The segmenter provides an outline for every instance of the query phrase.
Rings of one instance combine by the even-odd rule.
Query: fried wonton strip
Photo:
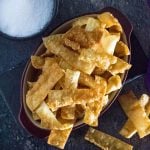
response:
[[[35,110],[36,114],[38,115],[41,120],[41,126],[48,129],[58,128],[61,124],[56,118],[52,111],[48,108],[47,104],[43,101],[39,107]]]
[[[80,72],[79,83],[82,85],[86,86],[90,88],[96,88],[97,84],[93,77],[92,77],[89,75],[82,72]],[[60,60],[59,64],[61,68],[63,68],[65,70],[69,69],[73,69],[72,66],[71,66],[66,62],[64,60]]]
[[[74,91],[70,90],[50,90],[48,94],[48,96],[47,103],[49,107],[52,111],[56,111],[58,108],[70,105],[74,105],[73,104],[72,92]]]
[[[104,52],[97,52],[91,49],[82,49],[79,59],[88,63],[90,63],[94,64],[98,67],[104,70],[107,70],[108,69],[110,65],[115,64],[117,61],[117,57],[114,56],[106,53]]]
[[[68,69],[73,70],[73,67],[65,61],[62,59],[60,59],[59,65],[62,69],[67,70]]]
[[[67,68],[65,75],[65,89],[76,89],[78,85],[78,81],[79,79],[80,73],[79,71],[75,71],[68,69]],[[69,105],[71,106],[66,106],[61,108],[61,117],[64,119],[75,119],[75,105]]]
[[[43,71],[48,69],[49,67],[55,63],[59,63],[59,58],[57,57],[46,57],[45,60],[45,62],[42,68]]]
[[[81,72],[80,74],[79,83],[88,87],[93,88],[97,86],[97,84],[93,77],[88,75]]]
[[[85,114],[83,120],[83,122],[91,126],[93,126],[98,125],[93,123],[97,121],[95,120],[98,120],[98,118],[102,109],[103,105],[102,99],[103,98],[99,99],[99,101],[95,101],[91,103],[88,103],[86,107]]]
[[[130,55],[130,51],[127,45],[121,41],[119,41],[116,46],[115,51],[115,55],[118,57],[123,57],[129,55]]]
[[[105,53],[107,53],[113,55],[114,53],[117,42],[120,40],[120,34],[118,33],[114,33],[104,32],[104,33],[102,37],[100,42],[102,47],[103,47]]]
[[[120,73],[124,73],[125,71],[130,69],[131,67],[132,66],[123,60],[119,58],[117,58],[117,62],[116,63],[111,65],[108,70],[112,75],[115,75]]]
[[[81,60],[79,60],[79,55],[76,53],[70,50],[66,47],[65,47],[57,41],[54,42],[49,40],[49,37],[43,39],[44,44],[48,50],[55,54],[56,55],[61,57],[69,64],[75,68],[88,74],[91,74],[93,71],[95,67],[95,65],[94,64],[85,62]]]
[[[115,31],[122,32],[122,28],[119,22],[111,13],[107,12],[103,13],[98,16],[99,21],[104,24],[106,24],[106,28],[113,28],[114,30]]]
[[[49,135],[47,143],[58,148],[63,149],[64,149],[66,143],[72,130],[72,128],[70,128],[68,129],[60,131],[62,130],[51,130],[50,135]]]
[[[98,44],[100,40],[103,33],[103,29],[99,28],[97,28],[92,31],[87,31],[83,28],[78,26],[79,27],[76,27],[72,28],[65,33],[64,38],[70,39],[69,40],[79,44],[81,48],[88,48],[93,47],[97,42]],[[79,52],[80,54],[80,51]]]
[[[113,76],[108,79],[107,92],[106,93],[108,94],[121,88],[122,84],[122,83],[121,79],[119,75],[114,75],[116,76]]]
[[[89,75],[82,72],[80,72],[79,83],[82,85],[86,86],[90,88],[96,88],[98,86],[100,85],[97,85],[96,80],[95,82],[94,78]],[[61,68],[64,68],[62,69],[67,70],[67,67],[69,69],[73,69],[68,63],[63,60],[60,60],[59,64]]]
[[[53,111],[57,110],[58,108],[70,105],[79,104],[85,104],[89,102],[97,101],[102,95],[101,94],[98,90],[92,89],[77,89],[72,92],[71,90],[50,90],[48,96],[48,103],[47,103],[50,109]]]
[[[98,130],[92,129],[94,128],[89,128],[89,129],[86,135],[85,134],[85,139],[90,142],[103,149],[104,150],[132,150],[133,146],[130,145],[114,137],[102,132]]]
[[[96,79],[95,81],[94,78],[90,76],[86,74],[84,74],[81,72],[79,80],[79,83],[86,86],[90,88],[97,89],[99,89],[101,93],[102,91],[105,92],[105,89],[107,85],[107,83],[105,79],[99,76],[99,78],[97,75],[95,78]],[[97,80],[96,82],[97,79],[96,78],[98,77],[99,79],[98,83]]]
[[[72,122],[63,122],[63,123],[58,120],[57,119],[53,113],[49,108],[47,104],[43,101],[41,104],[35,111],[41,120],[44,127],[48,129],[54,129],[58,130],[56,129],[63,130],[68,129],[72,127],[73,127],[73,126]]]
[[[128,119],[125,123],[123,127],[120,131],[119,133],[126,138],[131,138],[137,131],[134,125],[130,119]]]
[[[97,84],[98,85],[94,88],[97,88],[97,91],[99,89],[103,97],[106,93],[107,87],[107,83],[105,78],[99,76],[95,76],[95,80]]]
[[[54,64],[48,67],[43,72],[39,77],[37,81],[33,86],[27,93],[26,97],[26,101],[27,105],[31,111],[35,110],[41,103],[46,97],[49,91],[49,90],[53,88],[57,82],[64,74],[63,70],[57,65],[59,64],[54,63]]]
[[[31,62],[33,67],[37,69],[42,69],[43,66],[45,62],[44,58],[43,58],[39,56],[31,56]]]
[[[130,93],[120,96],[120,97],[119,101],[124,111],[128,117],[132,122],[137,130],[140,137],[141,138],[142,138],[150,133],[150,121],[144,109],[139,102],[133,93],[134,92],[128,92]]]
[[[67,69],[65,75],[65,89],[76,89],[78,85],[78,81],[80,76],[80,72],[78,71],[73,71],[69,69]]]
[[[89,103],[94,101],[98,101],[100,97],[101,99],[102,95],[99,90],[95,89],[78,89],[74,91],[73,100],[74,100],[74,104],[84,104]]]
[[[100,93],[101,91],[102,97],[97,101],[95,101],[91,103],[87,103],[86,109],[85,111],[85,115],[83,121],[85,123],[91,126],[97,125],[96,123],[100,114],[100,113],[102,110],[104,104],[103,103],[103,99],[106,92],[107,86],[106,80],[99,76],[96,76],[95,79],[96,83],[100,86],[99,87],[95,87],[95,88],[99,88],[97,90],[100,88]]]
[[[121,130],[120,131],[119,133],[123,136],[127,138],[131,138],[137,131],[137,130],[134,125],[130,119],[128,119]],[[149,99],[149,96],[145,94],[141,94],[143,95],[141,96],[139,101],[140,105],[144,108],[150,103],[148,103]],[[150,112],[146,110],[146,113],[149,117]]]

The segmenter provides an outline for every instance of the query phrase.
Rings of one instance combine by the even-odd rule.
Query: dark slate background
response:
[[[51,147],[46,144],[46,140],[36,138],[30,135],[22,128],[18,122],[17,116],[19,109],[19,92],[21,75],[25,64],[34,50],[38,47],[41,42],[41,36],[36,37],[24,40],[14,40],[0,36],[0,149],[3,150],[54,150],[55,148]],[[67,20],[75,16],[90,12],[98,11],[103,8],[108,6],[112,6],[122,11],[130,20],[133,25],[134,29],[134,35],[138,38],[139,44],[136,39],[132,40],[133,46],[134,51],[139,50],[137,51],[143,50],[148,58],[150,57],[150,9],[147,4],[146,0],[91,0],[61,0],[57,15],[56,16],[52,23],[43,35],[50,33],[52,29]],[[129,140],[122,138],[118,133],[127,118],[121,109],[117,101],[116,101],[106,113],[100,118],[99,123],[100,124],[98,128],[105,132],[115,136],[122,139],[127,142],[133,144],[135,150],[150,150],[150,136],[148,136],[141,140],[140,141],[137,134]],[[77,150],[95,150],[99,148],[87,142],[83,139],[85,133],[88,127],[86,126],[73,132],[67,143],[66,149]],[[147,93],[144,82],[144,75],[134,80],[125,85],[123,89],[123,92],[131,89],[135,91],[136,95],[138,96],[144,92]],[[144,64],[139,67],[134,67],[142,70],[147,65],[142,62],[147,58],[142,57],[141,56],[136,56],[136,60],[137,64]]]

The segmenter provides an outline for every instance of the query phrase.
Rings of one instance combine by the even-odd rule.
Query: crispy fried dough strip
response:
[[[115,48],[117,43],[120,39],[120,33],[110,33],[105,30],[104,31],[103,35],[100,42],[100,43],[102,47],[104,52],[112,55],[114,54]]]
[[[113,28],[114,30],[115,31],[122,32],[122,28],[119,22],[111,13],[107,12],[103,13],[99,15],[98,16],[99,21],[104,24],[106,24],[106,28]]]
[[[115,55],[118,57],[123,57],[129,55],[130,55],[130,51],[127,45],[121,41],[119,41],[116,46],[115,49]]]
[[[101,99],[103,98],[99,99],[99,101],[95,101],[91,103],[88,103],[86,107],[85,114],[83,120],[83,122],[91,126],[93,126],[98,125],[93,123],[97,121],[103,106],[103,99]]]
[[[122,84],[122,83],[121,79],[119,75],[114,75],[116,76],[112,76],[108,79],[107,92],[106,93],[108,94],[121,88]]]
[[[62,107],[75,104],[85,104],[89,102],[97,101],[102,95],[101,94],[98,90],[92,89],[77,89],[73,91],[69,90],[50,90],[48,96],[48,104],[50,108],[54,111],[61,107]]]
[[[92,129],[94,128],[89,128],[89,129],[86,135],[85,136],[85,140],[89,141],[90,142],[103,149],[104,150],[132,150],[133,146],[130,145],[114,137],[102,132],[98,130]]]
[[[123,136],[127,138],[131,138],[137,131],[137,130],[134,125],[130,119],[128,119],[121,130],[120,131],[119,133]],[[140,99],[139,101],[141,106],[144,108],[148,108],[146,107],[150,104],[149,100],[149,96],[145,94],[143,94]],[[146,113],[148,117],[150,113],[150,112],[146,109]]]
[[[65,75],[65,89],[76,89],[78,85],[78,81],[80,74],[80,72],[79,71],[75,71],[68,69],[67,68]],[[75,105],[69,105],[71,106],[66,106],[61,108],[61,117],[64,119],[75,119]]]
[[[109,67],[108,71],[113,75],[115,75],[120,73],[124,73],[125,71],[130,69],[131,67],[132,66],[123,60],[119,58],[117,58],[117,62]]]
[[[75,71],[68,69],[67,68],[65,75],[65,86],[64,84],[66,90],[67,89],[76,89],[78,85],[78,81],[80,76],[80,72],[79,71]]]
[[[49,37],[43,39],[44,44],[48,50],[55,54],[56,55],[61,57],[69,64],[75,68],[88,74],[91,74],[93,71],[95,67],[95,64],[85,62],[81,60],[79,60],[79,55],[76,53],[70,50],[66,47],[65,47],[58,41],[52,42],[54,41],[49,40]]]
[[[115,64],[117,61],[117,57],[114,56],[106,53],[104,52],[97,52],[91,49],[82,49],[81,53],[79,57],[79,59],[88,63],[90,63],[94,64],[98,67],[104,70],[107,70],[108,69],[110,65]]]
[[[41,104],[35,111],[41,120],[43,125],[43,127],[47,128],[48,129],[54,129],[59,130],[57,129],[62,130],[68,129],[73,127],[73,123],[71,122],[62,122],[62,121],[57,119],[53,113],[49,108],[47,104],[43,101]]]
[[[100,114],[100,112],[101,112],[104,105],[103,101],[104,101],[103,99],[105,94],[106,94],[107,85],[106,80],[99,76],[97,76],[96,75],[95,80],[98,86],[94,87],[97,88],[101,88],[98,90],[100,90],[102,97],[99,97],[101,98],[97,101],[91,102],[92,103],[87,103],[87,106],[85,111],[85,115],[83,119],[83,122],[91,126],[94,126],[98,124],[95,122],[98,122],[98,118]]]
[[[72,128],[68,128],[70,129],[62,130],[53,130],[51,131],[49,136],[48,139],[47,143],[61,149],[64,149],[66,143],[72,130]]]
[[[130,93],[120,96],[119,103],[120,101],[121,106],[128,117],[132,122],[137,130],[138,134],[139,134],[140,138],[142,138],[150,133],[150,120],[147,115],[144,109],[139,102],[135,96],[133,92],[128,92]]]
[[[99,87],[99,84],[97,84],[93,77],[92,77],[89,75],[82,72],[80,72],[79,83],[86,86],[90,88],[94,88]],[[73,69],[68,63],[63,60],[60,60],[59,64],[61,67],[62,68],[65,70],[67,70],[67,67],[69,69]]]
[[[31,62],[33,67],[37,69],[42,69],[43,66],[45,62],[44,58],[43,58],[39,56],[31,56]]]
[[[41,103],[46,97],[50,89],[52,89],[57,82],[64,74],[63,70],[58,66],[59,65],[55,63],[49,67],[44,71],[43,72],[39,77],[37,81],[37,82],[34,83],[32,88],[29,90],[28,91],[26,97],[26,101],[27,105],[31,111],[35,110]]]

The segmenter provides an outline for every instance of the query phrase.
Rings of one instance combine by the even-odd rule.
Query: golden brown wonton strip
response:
[[[119,133],[123,136],[127,138],[131,138],[137,131],[137,130],[134,125],[130,119],[128,119],[121,130],[120,131]],[[140,98],[139,103],[140,101],[140,105],[144,108],[148,108],[146,107],[150,104],[149,100],[149,96],[145,94],[143,94]],[[146,109],[145,111],[146,111],[147,116],[149,116],[150,112]]]
[[[112,28],[115,30],[113,31],[122,32],[122,28],[118,20],[109,12],[104,12],[106,13],[103,13],[99,15],[98,16],[99,21],[107,26],[105,27],[108,28],[110,29]]]
[[[65,75],[65,81],[64,88],[67,89],[72,89],[72,90],[77,88],[78,84],[78,80],[79,80],[80,73],[79,71],[75,71],[68,69],[67,68]],[[64,119],[75,119],[75,106],[74,104],[72,105],[66,106],[61,108],[61,117]]]
[[[92,128],[89,128],[89,129],[86,135],[85,134],[85,139],[90,142],[96,145],[104,150],[132,150],[133,146],[130,145],[118,139],[107,134],[100,131],[96,130]]]
[[[127,45],[121,41],[119,41],[116,46],[115,51],[115,55],[118,57],[123,57],[127,55],[130,55],[130,51]]]
[[[99,125],[94,123],[97,121],[103,106],[103,99],[101,99],[103,98],[99,99],[99,101],[95,101],[91,103],[88,103],[86,107],[85,114],[83,120],[83,122],[91,126],[95,126]]]
[[[124,111],[128,117],[132,122],[137,130],[140,137],[141,138],[142,138],[150,133],[150,120],[147,115],[144,108],[142,107],[140,103],[135,96],[133,92],[128,92],[130,93],[120,96],[120,97],[119,101]]]
[[[87,103],[87,105],[85,111],[85,115],[83,119],[83,122],[91,126],[95,126],[99,124],[96,123],[98,122],[98,118],[100,114],[100,112],[101,112],[104,105],[103,101],[104,101],[103,99],[105,94],[106,94],[107,85],[106,80],[99,76],[96,76],[95,79],[96,83],[100,86],[95,86],[95,89],[96,87],[98,91],[98,88],[101,93],[102,97],[99,97],[101,98],[97,101],[91,102],[92,103]]]
[[[49,90],[53,88],[57,82],[64,74],[63,70],[57,65],[59,64],[54,63],[54,64],[50,66],[46,69],[43,72],[39,77],[37,81],[37,82],[34,83],[33,87],[29,90],[28,91],[26,97],[26,102],[31,111],[35,110],[41,103],[46,97],[49,91]]]
[[[78,81],[80,76],[80,72],[79,71],[75,71],[68,69],[67,69],[65,74],[65,78],[64,87],[66,89],[76,89],[78,85]]]
[[[63,130],[73,127],[73,123],[71,122],[62,122],[62,120],[58,120],[55,115],[49,108],[47,104],[43,101],[41,105],[35,110],[37,111],[35,111],[41,120],[43,127],[49,129]]]
[[[72,130],[72,128],[68,128],[70,129],[62,130],[63,131],[57,130],[53,130],[51,131],[49,136],[48,139],[47,143],[61,149],[64,149],[66,143]]]
[[[43,58],[39,56],[31,56],[31,62],[33,67],[37,69],[42,69],[43,66],[45,62],[44,58]]]
[[[117,43],[120,39],[120,33],[110,33],[106,31],[108,30],[103,30],[106,32],[104,32],[100,42],[104,52],[112,55],[114,54],[114,51]]]
[[[121,79],[119,75],[114,75],[116,76],[112,76],[108,79],[107,92],[106,93],[108,94],[121,88],[122,84],[122,83]]]
[[[108,69],[110,65],[115,64],[117,61],[117,57],[116,57],[105,52],[97,52],[92,49],[82,49],[81,53],[79,57],[80,60],[83,61],[84,61],[91,64],[91,63],[94,64],[98,67],[102,69],[106,70]]]
[[[54,111],[61,107],[62,107],[75,104],[85,104],[89,102],[97,101],[102,95],[98,90],[92,89],[74,89],[76,90],[71,91],[73,90],[50,90],[48,94],[48,102],[49,108],[53,110]]]
[[[88,74],[91,74],[93,71],[95,67],[95,65],[94,64],[85,62],[81,60],[79,60],[79,55],[76,53],[70,50],[66,47],[61,44],[59,43],[61,42],[56,41],[58,42],[54,42],[50,40],[49,41],[49,37],[43,39],[44,44],[48,50],[55,54],[56,55],[61,57],[62,58],[69,64],[75,68]]]
[[[108,71],[113,75],[119,74],[120,73],[124,73],[125,71],[130,69],[131,67],[132,66],[125,61],[119,58],[117,58],[117,62],[109,67]]]

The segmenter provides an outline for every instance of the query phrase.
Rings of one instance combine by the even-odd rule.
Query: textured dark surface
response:
[[[0,35],[0,149],[5,150],[39,150],[56,149],[51,147],[46,144],[46,140],[38,139],[29,135],[20,125],[16,117],[18,113],[20,80],[23,68],[26,61],[30,56],[33,51],[37,48],[41,41],[41,36],[30,39],[20,41],[16,41],[5,38]],[[150,57],[150,10],[147,5],[146,1],[142,0],[122,0],[118,1],[114,0],[83,0],[66,0],[62,0],[58,13],[55,20],[54,20],[49,28],[44,35],[48,34],[54,28],[66,20],[79,15],[89,12],[97,11],[107,6],[112,6],[122,11],[130,20],[134,28],[134,32],[140,43],[142,45],[137,47],[138,50],[143,49],[147,56]],[[106,113],[100,118],[99,123],[100,124],[98,128],[110,134],[120,138],[134,145],[135,150],[150,150],[150,136],[140,140],[136,134],[131,140],[127,140],[121,137],[118,133],[119,130],[122,126],[126,119],[126,117],[120,107],[117,100]],[[94,150],[99,149],[91,144],[90,144],[83,139],[85,133],[88,127],[84,127],[73,132],[66,145],[66,149],[77,150],[77,149]],[[135,91],[138,96],[143,92],[147,92],[145,88],[144,81],[144,75],[136,80],[126,85],[122,90],[125,91],[132,89]],[[140,65],[136,68],[138,68],[138,72],[143,71],[144,66]],[[142,56],[136,59],[137,63],[142,64]],[[134,40],[135,46],[138,41]]]

